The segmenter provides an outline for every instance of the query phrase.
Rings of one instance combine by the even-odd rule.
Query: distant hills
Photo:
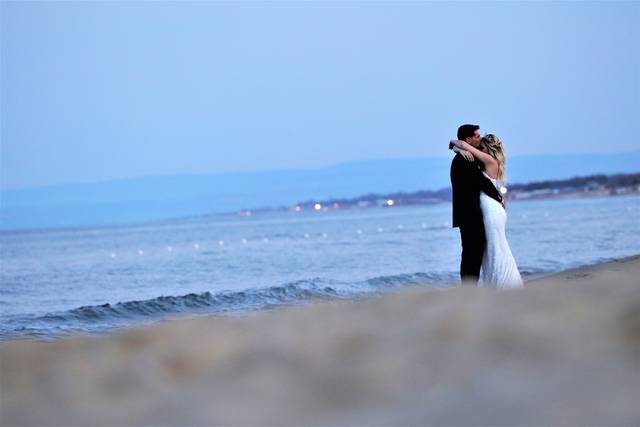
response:
[[[224,173],[205,175],[155,176],[122,179],[104,182],[47,186],[0,192],[0,230],[39,228],[126,224],[265,207],[290,206],[301,200],[341,198],[352,198],[369,193],[415,192],[421,190],[439,190],[450,186],[449,171],[451,157],[377,160],[344,163],[317,169],[291,169],[255,172]],[[547,155],[513,157],[506,166],[509,184],[561,179],[598,174],[634,173],[640,171],[640,151],[626,153]]]

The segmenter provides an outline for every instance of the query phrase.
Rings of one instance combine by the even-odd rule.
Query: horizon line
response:
[[[379,158],[360,160],[350,160],[333,163],[321,166],[299,167],[285,167],[269,169],[258,169],[212,172],[186,173],[178,173],[170,175],[157,174],[134,175],[123,177],[118,177],[85,181],[74,181],[44,184],[39,184],[8,188],[0,188],[0,193],[28,190],[60,187],[69,186],[84,186],[147,178],[158,178],[183,177],[189,176],[193,177],[202,176],[246,174],[292,171],[308,171],[332,168],[347,164],[388,161],[407,160],[434,159],[440,159],[451,156],[448,152],[447,155],[434,155],[428,156]],[[614,152],[591,152],[569,153],[547,153],[514,155],[512,158],[550,156],[558,156],[607,155],[615,155],[635,153],[640,154],[640,149],[635,150]]]

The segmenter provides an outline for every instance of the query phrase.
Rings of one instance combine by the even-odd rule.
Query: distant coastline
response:
[[[553,180],[514,184],[507,187],[505,192],[508,201],[597,197],[602,197],[626,195],[640,195],[640,172],[631,174],[592,175],[559,180]],[[336,198],[300,201],[292,206],[269,207],[254,209],[243,209],[234,213],[241,216],[270,212],[283,211],[321,211],[360,208],[386,208],[400,206],[411,206],[443,203],[451,201],[451,188],[443,188],[435,191],[424,190],[413,192],[397,192],[381,194],[372,193],[352,198]]]
[[[273,181],[267,175],[253,177],[265,185],[259,191],[242,193],[241,187],[248,184],[240,180],[200,183],[198,178],[192,181],[163,182],[150,177],[148,183],[128,181],[104,184],[104,188],[98,186],[49,188],[20,191],[16,193],[2,193],[0,215],[0,232],[11,232],[93,227],[125,226],[208,218],[246,217],[261,214],[309,211],[315,212],[359,209],[422,206],[450,203],[451,191],[449,185],[436,190],[398,191],[384,191],[390,184],[377,181],[379,177],[373,176],[366,186],[382,188],[379,192],[364,191],[353,197],[321,197],[296,200],[294,194],[302,195],[311,193],[308,187],[325,182],[321,176],[306,177],[306,181],[290,176]],[[536,180],[508,185],[507,201],[640,195],[640,172],[609,174],[587,174],[564,179]],[[339,181],[351,186],[356,176],[358,180],[372,171],[361,171],[353,176],[341,176]],[[180,197],[168,194],[184,188],[193,190],[191,194]],[[161,187],[167,195],[164,199],[151,198]],[[352,189],[355,195],[355,188],[367,188],[361,182]],[[215,193],[219,188],[226,188],[224,195]],[[332,194],[326,189],[312,193]],[[277,182],[288,188],[284,192]],[[204,192],[205,188],[213,189],[211,193]]]

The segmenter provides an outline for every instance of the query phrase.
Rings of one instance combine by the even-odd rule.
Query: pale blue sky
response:
[[[541,3],[321,2],[2,2],[1,189],[47,184],[91,181],[145,175],[163,175],[315,167],[356,160],[448,155],[445,144],[462,122],[473,122],[503,138],[509,155],[580,152],[615,152],[639,149],[637,138],[640,113],[640,2]]]

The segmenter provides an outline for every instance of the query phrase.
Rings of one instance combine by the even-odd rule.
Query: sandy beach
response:
[[[0,424],[5,425],[505,425],[640,425],[640,255],[561,273],[527,282],[523,289],[499,291],[467,286],[446,290],[430,290],[418,287],[354,301],[323,301],[257,313],[244,317],[211,316],[167,321],[151,326],[130,328],[104,336],[75,336],[52,342],[13,341],[0,344]]]

